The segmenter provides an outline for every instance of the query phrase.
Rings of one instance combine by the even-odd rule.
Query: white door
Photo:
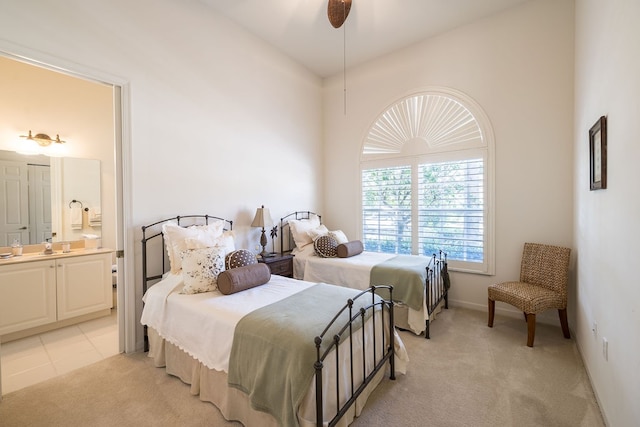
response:
[[[24,244],[28,244],[29,240],[29,220],[28,197],[28,169],[26,163],[12,161],[0,160],[0,196],[1,206],[5,206],[7,209],[0,209],[0,246],[10,246],[14,240],[18,240]]]
[[[38,165],[32,164],[28,166],[29,172],[29,201],[30,207],[29,211],[30,219],[30,238],[32,243],[38,243],[51,240],[52,236],[51,232],[52,226],[51,193],[51,178],[50,167],[47,165]]]

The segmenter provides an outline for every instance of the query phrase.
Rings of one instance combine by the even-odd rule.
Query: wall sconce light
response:
[[[54,140],[46,134],[40,133],[33,135],[31,130],[29,130],[28,136],[23,135],[19,136],[28,140],[34,141],[41,146],[44,147],[51,145],[53,143],[63,144],[66,141],[61,140],[58,134]]]
[[[251,225],[253,227],[261,227],[262,231],[261,232],[260,244],[262,247],[262,251],[260,254],[263,258],[272,256],[273,255],[266,251],[267,239],[265,232],[265,227],[269,227],[272,225],[272,221],[269,210],[262,205],[262,207],[257,209],[255,216]]]

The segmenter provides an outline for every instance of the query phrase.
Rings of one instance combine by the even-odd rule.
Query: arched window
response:
[[[448,88],[434,88],[402,98],[389,107],[375,119],[364,139],[361,156],[362,224],[362,239],[366,250],[388,253],[430,255],[442,249],[447,255],[452,269],[493,275],[493,186],[493,133],[488,119],[480,107],[470,98],[464,94]]]

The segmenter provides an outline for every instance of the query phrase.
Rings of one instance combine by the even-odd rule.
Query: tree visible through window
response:
[[[493,186],[491,169],[492,157],[492,141],[488,141],[491,131],[487,123],[480,123],[476,116],[484,117],[482,111],[467,96],[448,90],[421,93],[402,99],[378,117],[372,126],[363,145],[361,168],[362,210],[362,239],[366,250],[398,254],[417,254],[429,256],[441,250],[446,252],[453,268],[485,273],[492,273],[492,216],[491,195]]]

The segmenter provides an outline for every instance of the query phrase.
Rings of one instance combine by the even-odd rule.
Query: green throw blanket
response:
[[[401,302],[416,310],[422,310],[426,283],[426,268],[429,262],[429,258],[410,255],[398,255],[374,266],[370,273],[370,285],[393,285],[393,300]],[[383,298],[389,299],[388,291],[384,290],[379,292]]]
[[[248,394],[253,408],[273,415],[281,426],[298,426],[297,411],[305,394],[309,389],[315,373],[313,366],[316,360],[316,351],[313,339],[320,334],[349,298],[353,298],[359,291],[333,285],[317,284],[282,300],[252,312],[242,318],[236,326],[230,357],[228,384]],[[354,314],[362,306],[371,304],[371,295],[364,295],[354,303]],[[330,330],[323,341],[321,351],[327,348],[336,332]],[[336,322],[338,327],[342,326],[348,318],[348,311]]]

